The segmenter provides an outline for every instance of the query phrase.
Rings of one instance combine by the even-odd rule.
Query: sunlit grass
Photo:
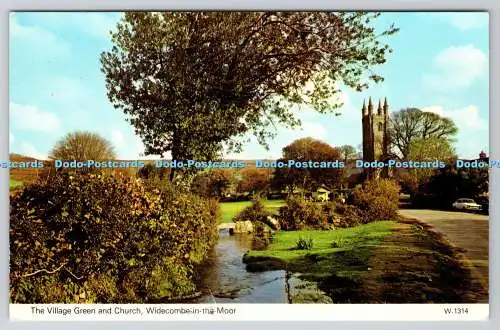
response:
[[[239,201],[237,202],[224,202],[220,203],[221,209],[221,223],[227,223],[232,222],[233,218],[237,215],[246,207],[251,205],[253,203],[250,201]],[[263,202],[267,210],[275,215],[279,212],[279,208],[285,204],[285,200],[264,200]]]

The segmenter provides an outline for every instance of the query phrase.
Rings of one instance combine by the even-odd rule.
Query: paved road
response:
[[[465,256],[471,263],[483,286],[488,290],[489,276],[489,216],[470,213],[446,211],[407,209],[401,209],[400,212],[403,216],[411,218],[416,218],[430,225],[437,231],[444,235],[457,247],[465,251]]]

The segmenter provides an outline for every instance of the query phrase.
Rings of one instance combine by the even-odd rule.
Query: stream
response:
[[[242,260],[244,254],[253,247],[253,236],[240,234],[230,235],[228,230],[222,229],[219,234],[219,240],[203,268],[200,283],[203,295],[196,299],[196,303],[331,303],[331,299],[323,294],[313,282],[309,282],[299,279],[299,274],[287,273],[283,270],[259,272],[248,272]]]

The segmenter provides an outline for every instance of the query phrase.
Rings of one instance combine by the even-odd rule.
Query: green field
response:
[[[220,203],[221,209],[221,223],[227,223],[232,222],[233,218],[246,207],[251,205],[252,201],[241,201],[239,202],[226,202]],[[280,207],[285,204],[285,200],[265,200],[264,203],[267,209],[272,213],[277,214]]]
[[[271,243],[266,250],[256,251],[249,251],[243,258],[249,271],[261,271],[283,269],[296,273],[301,273],[300,278],[318,283],[318,287],[334,300],[339,301],[350,301],[353,297],[363,296],[362,278],[366,275],[369,269],[371,260],[377,249],[384,241],[387,236],[392,235],[396,223],[389,221],[381,221],[346,229],[324,230],[282,231],[276,232]],[[311,238],[313,242],[312,248],[308,250],[297,250],[297,241],[301,238],[307,240]],[[393,249],[399,249],[396,245]]]
[[[286,263],[293,263],[306,256],[314,255],[320,258],[326,257],[336,253],[349,251],[355,254],[355,259],[366,261],[369,256],[365,254],[371,251],[373,247],[379,245],[384,237],[390,234],[394,223],[390,221],[381,221],[350,228],[331,230],[313,230],[291,231],[281,231],[274,234],[272,243],[266,250],[260,251],[251,251],[248,255],[249,258],[255,257],[259,258],[264,257],[279,259]],[[309,250],[296,250],[296,244],[299,238],[307,239],[311,238],[313,241],[313,247]]]
[[[315,282],[318,288],[335,303],[432,303],[454,301],[471,301],[468,299],[484,299],[487,295],[479,285],[473,284],[471,274],[466,265],[448,244],[416,224],[391,221],[379,221],[347,229],[325,230],[282,231],[274,232],[272,240],[266,250],[259,251],[253,250],[244,255],[243,260],[246,264],[248,271],[258,272],[281,269],[291,273],[298,273],[300,279]],[[300,238],[314,241],[311,249],[298,249],[297,242]]]
[[[9,185],[9,189],[14,189],[19,187],[23,185],[23,183],[24,182],[13,179],[10,179]]]

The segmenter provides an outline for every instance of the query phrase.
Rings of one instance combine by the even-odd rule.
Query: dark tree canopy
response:
[[[452,120],[430,112],[425,112],[416,108],[406,108],[392,114],[390,121],[390,129],[391,143],[394,150],[400,156],[405,159],[409,156],[411,146],[414,141],[421,139],[429,139],[433,138],[442,139],[452,142],[454,137],[457,133],[458,129]]]
[[[113,48],[101,55],[102,70],[105,74],[108,97],[115,107],[122,109],[145,144],[147,154],[164,154],[171,150],[172,157],[180,160],[192,158],[205,159],[220,155],[224,144],[236,151],[241,149],[242,142],[239,138],[251,131],[267,147],[266,140],[273,135],[271,128],[278,124],[290,127],[300,124],[291,111],[291,104],[306,104],[321,112],[331,111],[341,105],[334,99],[338,90],[335,83],[342,83],[359,90],[368,87],[362,76],[368,72],[372,81],[379,81],[383,78],[373,71],[373,67],[386,61],[386,54],[392,50],[380,40],[398,30],[392,26],[377,34],[371,23],[379,14],[361,12],[339,13],[315,12],[176,12],[162,13],[128,12],[117,26],[117,31],[112,34]]]
[[[478,199],[483,193],[488,193],[489,187],[489,174],[487,168],[457,168],[453,165],[442,169],[437,170],[427,183],[421,187],[421,192],[430,196],[430,206],[450,207],[453,202],[460,198],[471,198]]]
[[[273,185],[281,188],[286,187],[290,188],[299,187],[307,189],[315,189],[322,185],[330,187],[336,187],[341,182],[342,176],[342,168],[283,168],[276,168]],[[339,151],[335,148],[324,142],[309,137],[295,140],[289,145],[283,148],[283,157],[278,160],[287,163],[290,159],[299,162],[306,162],[310,161],[317,162],[334,162],[340,159]]]
[[[242,179],[238,182],[237,191],[240,193],[259,193],[264,191],[269,188],[270,182],[270,172],[266,169],[248,168],[244,169],[240,172]]]
[[[197,174],[193,179],[191,183],[191,191],[201,196],[211,198],[215,198],[219,199],[225,196],[229,191],[233,182],[233,176],[231,170],[221,169],[216,169],[212,170],[208,170]]]

